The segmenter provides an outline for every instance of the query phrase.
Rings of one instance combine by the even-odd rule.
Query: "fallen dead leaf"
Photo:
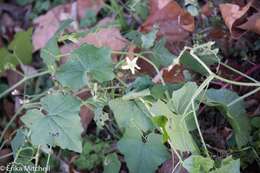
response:
[[[115,51],[119,51],[123,49],[127,46],[128,42],[121,34],[118,28],[103,28],[98,31],[99,32],[91,33],[87,34],[86,36],[82,38],[76,43],[67,44],[61,47],[61,53],[63,54],[67,54],[71,52],[75,49],[81,47],[79,46],[85,43],[95,45],[96,47],[100,47],[105,46],[103,47],[108,47]],[[65,60],[66,61],[67,58],[63,58],[62,61],[63,64]]]
[[[87,130],[88,126],[94,117],[94,113],[93,112],[90,108],[86,106],[82,106],[80,110],[81,123],[84,129]]]
[[[175,65],[174,67],[169,70],[168,68],[164,68],[160,70],[160,74],[158,74],[153,78],[153,82],[157,83],[160,82],[160,76],[158,75],[162,75],[163,78],[166,83],[179,83],[184,82],[185,79],[184,78],[183,70],[184,70],[183,66],[179,65]]]
[[[85,15],[87,10],[89,10],[89,9],[94,11],[94,12],[98,13],[98,12],[102,7],[104,4],[103,0],[77,0],[77,10],[79,19],[82,19]]]
[[[213,15],[213,8],[210,3],[211,2],[206,2],[206,4],[204,4],[201,8],[201,12],[203,15],[208,17]]]
[[[234,38],[238,38],[242,36],[245,32],[244,30],[239,29],[236,27],[239,22],[239,21],[248,11],[251,6],[253,1],[248,2],[245,6],[241,8],[239,5],[228,3],[221,4],[219,5],[220,11],[225,23],[228,28],[230,32],[232,37]]]
[[[260,34],[260,12],[254,14],[253,15],[248,18],[247,17],[247,22],[246,22],[243,24],[239,26],[238,27],[245,30],[254,32],[258,34]]]
[[[159,10],[163,8],[169,3],[173,0],[150,0],[149,3],[149,5],[150,15],[154,14]]]
[[[195,24],[194,19],[190,14],[180,7],[178,3],[174,1],[171,1],[166,5],[153,14],[150,15],[145,22],[141,27],[141,31],[143,32],[147,32],[151,31],[154,25],[158,25],[159,27],[158,37],[164,36],[167,40],[169,42],[183,42],[195,28]]]
[[[36,51],[44,47],[48,40],[53,37],[54,33],[58,30],[60,22],[59,18],[59,14],[63,13],[66,11],[70,10],[70,5],[66,4],[68,5],[61,5],[56,7],[49,11],[45,14],[36,18],[33,22],[36,27],[32,37],[33,47],[34,47],[33,51]]]
[[[9,157],[6,157],[2,159],[0,159],[0,167],[2,165],[6,165],[11,162],[12,158],[12,156],[8,156]],[[11,149],[7,148],[0,150],[0,157],[7,156],[9,154],[13,153],[12,152]],[[1,169],[0,171],[1,173]]]
[[[48,41],[54,34],[58,29],[61,21],[67,19],[71,18],[75,20],[77,19],[77,17],[80,19],[84,17],[86,12],[86,10],[90,9],[97,13],[101,8],[103,5],[103,0],[99,0],[95,1],[91,0],[77,0],[76,5],[76,6],[72,3],[61,5],[58,6],[50,10],[45,14],[40,16],[34,20],[35,30],[32,37],[34,49],[34,51],[36,51],[44,47]],[[77,13],[75,17],[75,12]]]

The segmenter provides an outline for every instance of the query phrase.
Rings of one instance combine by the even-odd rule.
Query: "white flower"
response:
[[[127,69],[131,70],[131,73],[134,74],[135,74],[135,69],[141,70],[139,69],[141,69],[137,64],[138,57],[136,57],[133,59],[131,61],[129,57],[126,57],[126,65],[123,65],[122,68],[124,70],[129,70]]]

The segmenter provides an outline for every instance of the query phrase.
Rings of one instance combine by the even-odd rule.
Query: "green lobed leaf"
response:
[[[135,128],[127,128],[124,135],[118,143],[118,147],[119,151],[123,154],[130,172],[131,173],[143,173],[145,172],[154,173],[158,167],[160,165],[169,158],[169,153],[168,153],[166,148],[162,143],[162,138],[160,135],[156,134],[153,133],[148,136],[145,143],[143,142],[139,131]]]
[[[234,130],[236,142],[239,147],[241,147],[249,142],[250,138],[250,134],[251,128],[249,120],[246,114],[245,106],[243,101],[240,101],[228,107],[227,105],[239,97],[236,93],[226,89],[209,89],[206,94],[206,98],[205,103],[209,106],[213,106],[218,108],[220,112],[224,114],[224,115],[227,119]]]
[[[145,105],[141,102],[140,101],[128,100],[118,99],[114,99],[109,102],[109,105],[114,114],[116,121],[120,128],[135,127],[144,131],[146,131],[152,128],[153,126],[152,122],[149,118],[149,112],[145,109]]]
[[[121,164],[120,161],[119,161],[116,153],[112,153],[112,154],[107,155],[105,158],[103,165],[104,165],[104,169],[103,173],[118,173],[120,169]]]
[[[222,160],[221,165],[221,167],[213,171],[210,171],[210,173],[240,173],[240,159],[234,160],[233,161],[232,157],[227,157],[229,158],[224,158],[226,159]]]
[[[99,48],[92,45],[84,44],[77,49],[72,52],[69,60],[57,70],[56,77],[57,79],[63,86],[71,88],[73,90],[78,90],[87,85],[89,80],[92,79],[96,80],[99,82],[103,82],[107,81],[112,80],[115,76],[113,72],[113,63],[111,57],[111,49],[103,47]]]
[[[191,134],[190,134],[185,121],[182,121],[182,117],[181,115],[177,115],[170,110],[168,105],[163,102],[159,100],[160,101],[158,101],[152,105],[151,112],[157,116],[166,116],[168,120],[165,126],[166,131],[169,136],[170,140],[172,144],[176,149],[184,152],[185,151],[190,151],[194,153],[196,153],[198,150],[197,146],[193,139]]]
[[[143,48],[148,49],[152,47],[153,47],[154,43],[156,39],[156,37],[158,30],[157,28],[153,28],[153,30],[146,34],[143,34],[141,35],[142,45]]]
[[[209,42],[201,45],[194,46],[192,50],[197,57],[209,67],[214,64],[218,63],[219,61],[219,57],[217,56],[218,50],[219,49],[213,49],[213,42]],[[180,63],[184,65],[185,68],[190,69],[195,72],[199,73],[206,76],[210,74],[208,72],[193,56],[190,52],[186,51],[184,51],[182,55],[180,57]]]
[[[26,31],[17,32],[14,37],[14,38],[7,48],[0,48],[0,72],[4,71],[6,66],[8,65],[12,65],[15,66],[21,63],[24,64],[30,64],[32,60],[32,43],[31,39],[32,35],[32,28],[31,28]]]
[[[153,55],[151,60],[158,66],[160,67],[161,66],[166,67],[172,64],[174,58],[176,58],[176,56],[171,53],[166,47],[165,49],[166,40],[167,39],[163,38],[162,39],[158,41],[152,49]]]
[[[206,158],[199,155],[191,155],[191,156],[184,160],[184,162],[183,167],[190,173],[207,173],[212,169],[214,165],[214,161],[210,158]]]
[[[71,96],[67,95],[63,95],[60,93],[55,93],[55,94],[47,96],[41,99],[41,103],[43,110],[47,112],[45,116],[42,111],[36,109],[27,111],[27,112],[21,119],[24,124],[31,130],[31,140],[34,145],[43,145],[47,144],[53,146],[58,146],[64,149],[69,149],[78,152],[82,152],[81,139],[81,133],[83,129],[81,125],[79,114],[80,106],[80,101]]]
[[[23,146],[25,143],[26,137],[24,133],[23,134],[23,130],[19,129],[18,129],[15,136],[11,142],[12,151],[15,153],[17,152],[19,148]]]
[[[192,111],[192,107],[190,103],[192,98],[196,91],[198,87],[196,83],[194,82],[188,82],[184,84],[183,87],[175,91],[173,91],[172,96],[172,98],[168,104],[170,109],[178,115],[182,116],[181,117],[185,116],[185,120],[187,125],[188,130],[192,130],[196,129],[196,125],[194,120],[194,116]],[[196,99],[194,99],[195,108],[197,111],[198,105],[196,102]],[[186,110],[186,114],[185,112]]]

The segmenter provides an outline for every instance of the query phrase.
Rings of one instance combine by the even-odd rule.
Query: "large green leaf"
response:
[[[201,45],[194,46],[192,50],[195,55],[204,63],[209,67],[214,64],[218,63],[219,61],[219,57],[217,56],[218,50],[213,48],[213,42],[209,42]],[[208,71],[198,62],[190,52],[186,51],[184,51],[180,58],[180,63],[184,65],[184,67],[190,69],[203,75],[209,75]]]
[[[154,103],[151,110],[155,115],[160,116],[165,115],[168,119],[168,120],[165,128],[172,144],[177,150],[184,151],[190,151],[196,153],[198,150],[196,144],[193,139],[191,134],[190,134],[185,121],[182,120],[182,116],[181,115],[177,115],[170,110],[168,105],[161,101],[157,101],[159,102]]]
[[[215,170],[210,172],[211,173],[240,173],[240,159],[234,160],[233,161],[232,157],[227,157],[229,158],[224,158],[226,159],[222,160],[221,164],[221,167]]]
[[[77,90],[87,85],[89,80],[92,79],[99,81],[97,82],[102,82],[112,80],[115,76],[113,72],[113,65],[111,57],[111,49],[103,47],[99,48],[92,45],[84,44],[81,47],[75,50],[71,54],[71,58],[63,65],[58,70],[56,74],[57,80],[64,86],[69,87],[74,90]]]
[[[207,173],[212,169],[214,165],[214,161],[210,158],[206,158],[199,155],[191,155],[191,156],[184,160],[184,162],[183,167],[190,173]]]
[[[21,63],[26,64],[27,64],[31,63],[32,59],[32,44],[31,40],[32,34],[32,29],[28,29],[27,31],[23,31],[16,33],[14,38],[7,48],[1,48],[0,51],[0,72],[1,72],[5,69],[6,65],[10,64],[14,66],[15,66]]]
[[[139,129],[146,131],[152,128],[153,127],[152,122],[149,117],[149,112],[145,109],[145,105],[142,103],[138,101],[126,100],[120,99],[116,99],[109,102],[109,105],[113,112],[116,120],[120,128],[126,128],[130,126],[132,127],[136,127]]]
[[[121,153],[124,154],[125,159],[128,167],[130,171],[130,173],[154,173],[158,167],[160,165],[166,160],[169,158],[169,155],[166,148],[162,143],[162,138],[160,135],[156,134],[150,134],[147,138],[145,143],[143,142],[139,131],[135,128],[128,128],[125,133],[123,137],[118,143],[118,148]]]
[[[113,153],[114,154],[110,154],[106,156],[103,164],[104,165],[104,169],[103,173],[118,173],[120,169],[121,164],[119,160],[118,159],[117,154]]]
[[[235,133],[235,138],[238,146],[240,147],[246,144],[247,144],[250,139],[250,134],[251,128],[249,120],[246,114],[244,103],[243,101],[236,102],[236,103],[228,107],[227,105],[239,97],[236,93],[226,89],[209,89],[206,94],[206,99],[205,103],[209,106],[214,106],[218,108],[220,112],[222,112],[229,122],[233,129]]]
[[[172,98],[168,104],[170,109],[178,115],[182,117],[185,116],[185,120],[187,124],[187,128],[190,130],[192,130],[196,129],[196,125],[194,120],[194,116],[192,111],[192,107],[190,103],[192,99],[193,96],[198,88],[195,82],[188,82],[181,88],[175,91],[173,91],[172,96]],[[197,111],[198,105],[196,102],[196,99],[194,99],[195,108]]]
[[[172,64],[173,63],[173,59],[177,57],[171,53],[165,46],[166,42],[166,39],[162,38],[164,39],[162,39],[156,43],[152,50],[153,51],[153,55],[152,60],[156,65],[160,67],[161,66],[167,67],[168,66]]]
[[[63,95],[60,93],[55,93],[55,94],[47,96],[41,99],[41,104],[44,111],[47,112],[46,115],[40,110],[30,110],[21,118],[23,122],[26,126],[30,128],[31,132],[31,140],[34,145],[42,145],[47,144],[53,146],[59,146],[64,149],[69,149],[78,152],[82,152],[81,139],[81,133],[83,129],[80,122],[79,112],[80,108],[80,101],[68,95]]]

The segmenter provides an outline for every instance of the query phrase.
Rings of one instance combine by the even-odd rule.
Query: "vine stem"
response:
[[[242,82],[238,82],[227,79],[222,77],[215,74],[214,73],[214,78],[215,78],[224,82],[229,83],[234,85],[245,86],[249,86],[253,87],[251,86],[260,87],[260,82],[256,83],[252,83]]]
[[[24,106],[20,107],[14,115],[14,117],[13,115],[10,121],[9,121],[2,132],[1,136],[0,137],[0,141],[1,143],[3,139],[5,134],[10,126],[13,122],[18,116],[20,113],[24,108]]]
[[[48,168],[50,160],[51,152],[52,148],[51,145],[49,151],[46,164],[45,169],[46,167],[45,172],[46,173],[48,173]]]
[[[12,91],[20,85],[27,81],[28,80],[41,76],[51,73],[48,71],[44,71],[30,76],[26,76],[21,80],[8,89],[4,91],[4,92],[0,94],[0,99],[11,92]]]
[[[232,71],[236,72],[238,74],[242,76],[239,76],[239,77],[235,79],[235,81],[239,81],[240,80],[244,77],[256,83],[260,82],[258,81],[253,78],[247,75],[250,74],[259,68],[260,68],[260,64],[255,66],[246,72],[245,74],[241,72],[240,71],[235,69],[236,68],[233,68],[228,65],[225,65],[227,64],[221,62],[221,65],[225,67],[226,68],[227,68]],[[225,85],[224,87],[226,87]]]
[[[240,101],[249,96],[259,91],[260,91],[260,87],[259,87],[255,89],[240,97],[234,100],[227,105],[227,107],[229,107]]]

